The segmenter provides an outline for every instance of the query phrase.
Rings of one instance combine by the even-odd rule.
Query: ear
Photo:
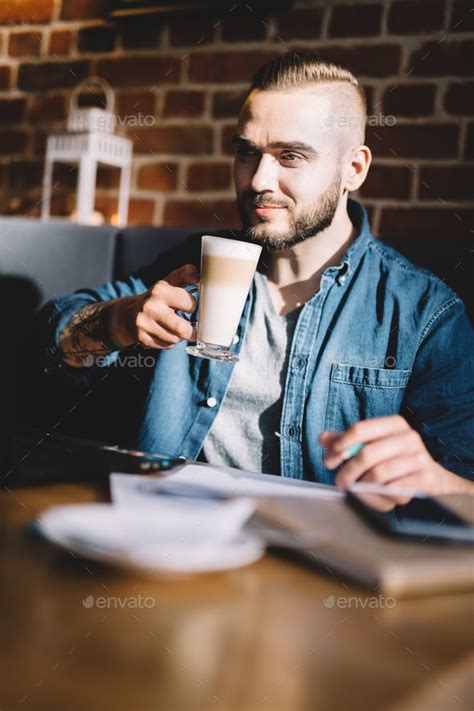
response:
[[[357,148],[352,150],[348,160],[345,179],[343,182],[343,189],[349,192],[358,190],[365,180],[372,160],[372,155],[370,150],[366,145],[362,145]]]

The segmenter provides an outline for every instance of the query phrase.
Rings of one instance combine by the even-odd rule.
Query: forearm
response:
[[[104,356],[113,351],[127,347],[134,344],[133,319],[131,313],[133,309],[134,297],[124,297],[113,300],[88,304],[75,314],[63,330],[59,340],[59,346],[64,362],[68,365],[73,367],[82,368],[90,364],[90,355],[94,358]]]

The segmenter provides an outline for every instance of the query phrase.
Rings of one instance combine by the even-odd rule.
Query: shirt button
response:
[[[288,437],[292,438],[294,437],[296,433],[296,429],[293,425],[289,425],[287,428],[287,433]]]
[[[295,356],[294,361],[294,368],[298,370],[303,368],[305,364],[305,358],[300,356]]]
[[[213,408],[217,405],[217,401],[216,398],[212,397],[209,397],[206,402],[208,407]]]
[[[233,344],[237,344],[239,341],[240,340],[238,335],[234,335],[232,342]]]

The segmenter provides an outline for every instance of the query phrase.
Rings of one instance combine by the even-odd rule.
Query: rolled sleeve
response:
[[[91,361],[90,368],[86,359],[83,368],[76,368],[68,365],[64,362],[59,345],[61,334],[74,315],[87,305],[140,294],[147,290],[147,286],[139,276],[133,275],[126,279],[109,282],[95,289],[85,289],[79,290],[70,295],[53,299],[47,302],[38,313],[37,324],[45,356],[45,372],[49,375],[58,375],[72,380],[79,385],[87,385],[100,373],[102,368],[110,366],[118,357],[120,350],[114,351],[101,357],[99,366]]]

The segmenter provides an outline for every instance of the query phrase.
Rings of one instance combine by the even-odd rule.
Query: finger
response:
[[[141,313],[137,319],[137,331],[139,340],[141,344],[147,347],[161,347],[164,345],[176,345],[180,339],[177,335],[148,316]]]
[[[402,476],[421,470],[417,454],[400,457],[395,457],[381,461],[368,467],[355,465],[353,459],[342,467],[336,476],[335,482],[338,489],[343,490],[347,489],[357,481],[363,481],[369,483],[375,483],[383,485],[387,484]]]
[[[342,432],[336,431],[324,431],[319,435],[318,439],[320,443],[326,449],[330,447],[334,441],[335,441],[341,436]]]
[[[401,453],[410,453],[419,451],[426,452],[425,448],[420,436],[415,430],[409,429],[407,431],[382,438],[366,444],[357,451],[355,450],[356,445],[341,454],[334,454],[330,452],[325,456],[324,461],[325,466],[329,469],[334,469],[344,461],[348,460],[348,466],[352,469],[357,470],[361,473],[379,462],[397,455]]]
[[[178,287],[187,285],[196,284],[199,282],[199,271],[195,265],[191,264],[187,264],[170,273],[170,274],[163,279],[172,286]]]
[[[438,492],[433,489],[431,480],[427,476],[425,472],[419,471],[417,472],[413,472],[392,481],[387,486],[387,493],[389,493],[391,487],[397,490],[397,498],[401,498],[398,492],[401,490],[406,490],[406,501],[401,503],[408,503],[416,494],[434,495]]]
[[[184,288],[171,286],[165,280],[161,280],[155,284],[151,290],[151,295],[144,307],[144,311],[155,317],[159,316],[162,305],[169,307],[175,310],[179,310],[192,313],[197,307],[197,300],[187,291]]]
[[[379,418],[373,418],[357,422],[340,435],[330,446],[330,454],[342,456],[343,459],[348,457],[344,456],[347,451],[356,444],[366,443],[393,434],[406,431],[410,429],[410,427],[404,418],[398,415]]]
[[[159,323],[166,329],[180,338],[184,340],[195,340],[196,329],[192,325],[191,323],[180,316],[178,316],[172,308],[166,307],[162,307],[161,310]]]

